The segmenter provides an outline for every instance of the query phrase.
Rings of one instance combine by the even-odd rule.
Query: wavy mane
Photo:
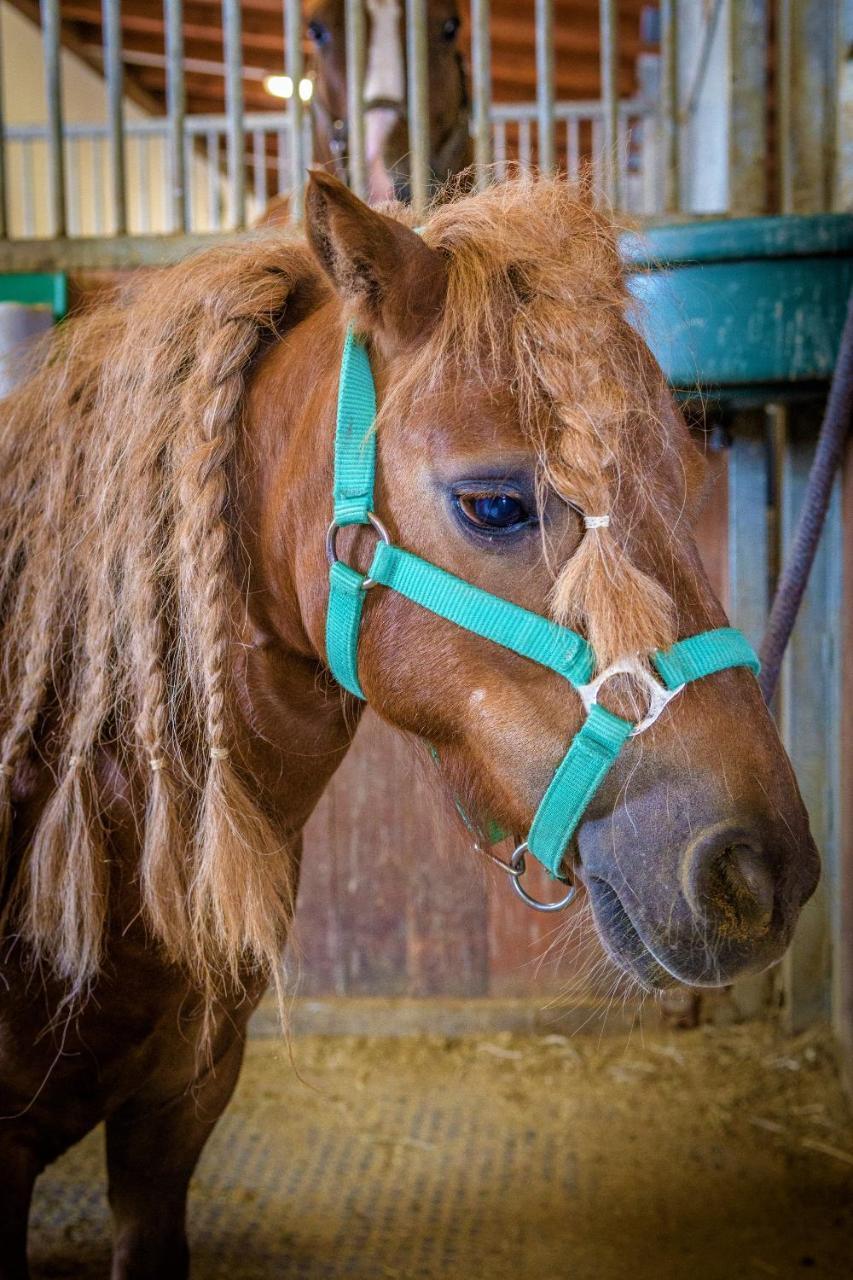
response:
[[[240,732],[230,692],[229,647],[239,611],[239,567],[228,515],[238,485],[234,470],[246,377],[258,348],[282,332],[294,292],[319,272],[306,248],[269,234],[203,253],[170,270],[138,278],[124,297],[56,330],[37,373],[0,407],[0,681],[0,854],[6,851],[11,825],[11,783],[20,765],[37,747],[53,769],[55,784],[9,896],[5,920],[78,994],[98,971],[104,939],[108,892],[104,820],[98,809],[95,772],[100,743],[119,748],[133,775],[147,775],[139,877],[146,921],[171,958],[185,965],[202,988],[249,965],[276,972],[291,900],[287,858],[281,856],[283,842],[239,772]]]
[[[275,977],[293,898],[283,840],[241,764],[243,726],[231,691],[230,647],[244,610],[239,587],[246,574],[229,515],[239,489],[236,465],[246,384],[257,352],[284,330],[296,293],[320,274],[306,247],[273,231],[207,251],[174,268],[142,277],[122,298],[56,330],[37,373],[0,407],[0,879],[11,830],[13,779],[37,751],[51,767],[56,782],[7,892],[4,922],[79,995],[97,973],[103,952],[109,887],[108,834],[95,776],[102,745],[116,747],[146,802],[141,822],[139,879],[144,917],[154,937],[209,995],[249,966]],[[557,616],[587,630],[601,660],[670,642],[673,627],[670,597],[628,555],[632,514],[648,500],[627,475],[645,473],[669,446],[657,409],[661,376],[626,319],[627,299],[612,228],[562,181],[519,180],[440,206],[429,219],[425,239],[449,256],[449,294],[442,322],[407,370],[398,391],[435,382],[454,369],[513,387],[523,424],[537,443],[547,479],[589,513],[628,512],[623,525],[588,538],[556,579],[552,603]]]

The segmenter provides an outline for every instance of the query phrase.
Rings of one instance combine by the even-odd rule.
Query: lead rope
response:
[[[851,292],[838,355],[802,509],[798,520],[791,553],[780,577],[760,651],[761,667],[759,682],[765,699],[769,704],[777,684],[782,662],[806,588],[828,509],[835,475],[841,463],[853,413],[853,292]]]

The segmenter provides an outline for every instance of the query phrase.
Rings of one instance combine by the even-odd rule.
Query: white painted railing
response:
[[[178,232],[170,193],[175,180],[169,120],[164,117],[124,123],[124,163],[129,234],[172,234]],[[69,236],[111,235],[116,226],[110,170],[110,132],[108,124],[63,124],[67,227]],[[184,118],[184,171],[186,179],[187,231],[218,232],[227,226],[228,181],[227,172],[228,119],[227,115],[189,115]],[[8,125],[5,132],[10,236],[17,239],[47,237],[56,233],[44,194],[49,185],[50,140],[48,125]],[[246,114],[243,119],[248,179],[247,203],[250,222],[273,195],[289,191],[291,168],[291,122],[283,111]],[[637,213],[655,213],[655,116],[648,104],[638,99],[620,103],[618,153],[624,208]],[[586,166],[594,190],[602,190],[605,164],[603,110],[598,101],[556,103],[554,111],[558,168],[574,181]],[[496,175],[503,176],[512,157],[524,171],[538,163],[537,108],[532,104],[493,104],[491,111],[492,142]],[[310,132],[306,121],[306,155],[310,156]]]

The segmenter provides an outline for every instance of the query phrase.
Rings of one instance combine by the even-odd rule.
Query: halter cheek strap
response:
[[[729,627],[701,633],[651,655],[650,661],[662,683],[635,657],[618,662],[592,680],[596,660],[588,641],[578,633],[476,586],[395,545],[373,510],[376,455],[376,393],[367,352],[350,327],[346,336],[339,387],[334,470],[334,512],[325,543],[331,571],[326,633],[327,657],[332,674],[345,689],[364,700],[358,674],[358,643],[366,591],[377,585],[392,590],[432,613],[563,676],[578,692],[588,713],[540,801],[527,840],[512,857],[513,884],[530,905],[540,905],[524,893],[518,880],[524,869],[523,852],[527,848],[554,877],[559,879],[566,850],[587,808],[628,738],[648,729],[685,684],[731,667],[744,666],[758,674],[758,658],[742,633]],[[598,704],[598,693],[608,678],[627,671],[646,686],[649,702],[647,714],[637,723],[617,716]],[[371,526],[378,539],[366,576],[337,559],[337,530],[348,525]],[[572,899],[571,891],[559,906]]]

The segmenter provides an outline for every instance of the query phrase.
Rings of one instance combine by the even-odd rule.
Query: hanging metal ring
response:
[[[509,865],[516,873],[512,880],[512,886],[520,898],[529,906],[537,911],[549,913],[559,911],[569,906],[576,896],[577,890],[575,885],[571,885],[563,898],[553,902],[543,902],[534,898],[526,891],[521,882],[521,878],[525,871],[525,853],[528,849],[528,845],[525,840],[515,849],[509,861]]]
[[[342,526],[334,518],[327,529],[325,544],[327,560],[330,566],[338,562],[336,547],[337,534]],[[367,512],[367,520],[379,539],[387,545],[391,542],[390,534],[380,519],[372,512]],[[365,591],[377,584],[370,576],[365,576],[361,584],[361,589]],[[363,528],[367,527],[362,523],[352,526]]]

